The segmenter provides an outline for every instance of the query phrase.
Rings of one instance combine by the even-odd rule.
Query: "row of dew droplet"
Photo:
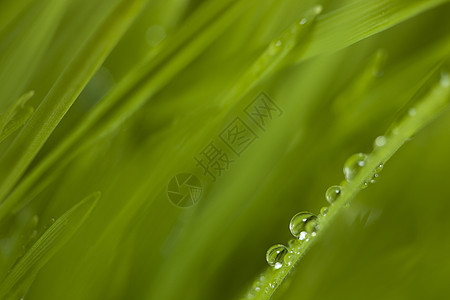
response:
[[[301,246],[310,241],[311,238],[315,237],[319,228],[320,219],[326,216],[329,208],[326,206],[321,208],[319,215],[317,216],[309,212],[300,212],[294,215],[291,220],[289,226],[290,231],[294,238],[288,242],[288,247],[282,244],[277,244],[270,247],[266,253],[266,259],[269,265],[275,269],[279,269],[284,265],[290,265],[294,262],[296,255],[300,255]],[[326,201],[331,205],[343,194],[345,182],[349,182],[353,180],[361,169],[365,166],[368,155],[363,153],[356,153],[348,158],[344,165],[343,171],[345,180],[341,185],[334,185],[328,188],[325,194]],[[383,164],[381,162],[373,171],[372,178],[361,185],[361,189],[366,188],[370,183],[374,183],[378,180],[379,175],[383,168]],[[375,139],[374,146],[376,148],[383,147],[386,143],[386,139],[383,135]]]
[[[295,237],[288,242],[288,247],[282,244],[277,244],[270,247],[266,253],[266,259],[269,265],[278,271],[284,264],[289,266],[294,262],[296,255],[300,254],[301,247],[317,234],[319,227],[320,219],[326,216],[329,207],[325,206],[320,209],[319,217],[309,212],[300,212],[293,216],[290,222],[289,227],[291,234]],[[362,167],[363,168],[366,164],[369,155],[362,153],[356,153],[348,158],[343,167],[343,172],[345,179],[341,185],[334,185],[328,188],[325,194],[326,201],[331,205],[344,193],[344,187],[347,182],[351,182],[357,175]],[[368,180],[364,181],[360,187],[363,189],[367,188],[369,184],[377,182],[380,173],[383,169],[383,163],[380,163],[372,172],[372,177]],[[450,77],[447,71],[443,71],[440,75],[440,85],[445,88],[450,87]],[[378,136],[374,141],[373,147],[376,150],[385,146],[388,139],[384,136]],[[413,107],[408,110],[409,117],[414,117],[416,114],[416,109]],[[398,128],[395,127],[390,130],[391,135],[398,135]]]
[[[266,254],[266,259],[268,263],[273,269],[278,270],[284,266],[288,266],[292,265],[301,253],[302,247],[312,238],[316,236],[321,219],[325,217],[328,212],[328,207],[326,206],[321,208],[318,216],[308,212],[301,212],[294,215],[290,222],[289,227],[294,239],[289,240],[287,248],[284,244],[277,244],[269,248]],[[334,185],[328,188],[325,194],[326,200],[332,205],[340,197],[344,194],[346,183],[352,181],[367,163],[368,155],[363,153],[358,153],[349,157],[344,165],[343,171],[345,179],[340,185]],[[262,292],[266,294],[271,294],[279,284],[278,279],[273,279],[266,287],[265,283],[267,279],[265,275],[261,275],[253,284],[250,294],[251,299]],[[383,167],[382,161],[372,171],[372,175],[370,179],[363,182],[360,188],[364,189],[370,184],[376,182]],[[375,151],[385,146],[388,140],[386,136],[378,136],[374,141],[373,147]],[[450,87],[450,77],[447,71],[442,71],[439,83],[441,87],[446,88]],[[408,110],[407,117],[416,117],[416,108],[413,107]],[[399,134],[399,128],[395,126],[389,130],[390,134],[394,136]],[[266,289],[262,289],[264,285]],[[345,206],[347,208],[348,202]]]

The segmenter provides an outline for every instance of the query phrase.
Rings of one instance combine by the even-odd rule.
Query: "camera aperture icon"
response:
[[[195,204],[200,200],[203,189],[200,181],[194,174],[188,173],[181,173],[176,175],[172,178],[168,184],[167,189],[167,194],[169,199],[175,206],[184,208],[189,207]]]

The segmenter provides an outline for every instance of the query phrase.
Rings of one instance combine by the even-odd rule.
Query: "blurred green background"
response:
[[[450,46],[450,1],[357,0],[253,1],[145,0],[131,25],[102,63],[69,110],[8,194],[26,186],[18,208],[0,219],[0,278],[7,278],[9,270],[58,218],[88,195],[100,190],[102,195],[96,207],[72,238],[33,276],[32,283],[20,277],[7,299],[240,299],[267,267],[265,252],[272,245],[290,240],[289,219],[300,210],[316,213],[326,204],[325,189],[343,180],[342,165],[355,152],[372,152],[374,139],[385,132],[410,105],[410,100],[436,65],[448,57]],[[446,107],[432,123],[407,142],[386,165],[377,183],[362,191],[321,236],[277,292],[276,299],[447,299],[450,274],[449,194],[450,144],[450,110]],[[30,89],[36,93],[26,104],[37,109],[58,78],[117,5],[127,5],[121,0],[8,0],[0,1],[0,112],[5,112],[12,103]],[[261,54],[290,24],[297,23],[318,3],[324,10],[307,28],[292,50],[260,75],[254,67],[264,65]],[[178,173],[193,173],[201,182],[203,190],[198,203],[186,208],[175,207],[167,197],[167,184]],[[237,116],[248,122],[258,138],[238,156],[219,140],[220,134]],[[211,141],[222,147],[234,161],[214,182],[194,160]],[[284,112],[270,120],[264,130],[251,123],[243,110],[264,91]],[[117,101],[42,173],[33,173],[94,113],[97,106],[117,95]],[[0,159],[20,133],[20,129],[0,143]],[[126,106],[136,99],[142,99],[142,106]]]

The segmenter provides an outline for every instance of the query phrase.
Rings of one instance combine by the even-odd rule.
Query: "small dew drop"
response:
[[[324,206],[326,207],[322,207],[320,210],[320,215],[322,216],[326,216],[328,212],[328,207]]]
[[[296,256],[295,256],[294,252],[290,252],[285,256],[284,261],[287,265],[288,266],[290,266],[294,261]]]
[[[380,172],[383,170],[383,165],[384,167],[383,163],[381,163],[375,168],[373,177],[371,178],[370,183],[374,183],[378,180]]]
[[[410,108],[408,112],[409,116],[415,116],[416,114],[416,109],[414,108]]]
[[[379,173],[383,170],[384,166],[384,165],[385,164],[381,163],[376,167],[375,172],[377,173]]]
[[[288,242],[288,246],[291,250],[292,249],[298,246],[298,239],[290,239]]]
[[[385,136],[379,136],[375,139],[374,143],[374,147],[377,148],[382,147],[386,145],[387,140]]]
[[[392,129],[392,134],[394,135],[398,135],[399,133],[399,129],[400,128],[396,127]]]
[[[317,15],[321,13],[323,9],[323,6],[321,5],[316,5],[313,9],[315,14],[317,14]]]
[[[447,72],[443,71],[441,74],[440,81],[441,86],[445,87],[449,87],[450,85],[450,81],[449,74]]]
[[[302,25],[306,24],[309,20],[314,18],[322,12],[323,8],[323,6],[321,5],[317,5],[312,8],[312,9],[307,12],[305,17],[302,18],[299,22],[300,25]]]
[[[271,247],[270,247],[266,253],[266,259],[269,265],[275,268],[275,269],[279,269],[283,266],[284,258],[288,251],[287,247],[281,244],[277,244]]]
[[[326,197],[327,201],[331,204],[335,202],[338,199],[342,192],[342,187],[338,185],[334,185],[334,186],[329,187],[326,192]]]
[[[293,216],[290,222],[289,227],[291,232],[293,236],[301,240],[307,239],[307,235],[314,232],[318,230],[318,222],[317,218],[314,214],[307,212],[300,212]]]
[[[275,289],[276,288],[278,284],[276,280],[273,281],[269,283],[269,287],[272,289]]]
[[[38,215],[34,215],[32,218],[32,223],[34,226],[38,226],[37,225],[39,222],[39,217]]]
[[[272,56],[276,54],[280,51],[281,48],[280,47],[282,44],[281,40],[277,40],[275,43],[273,40],[269,46],[268,50],[268,54]]]
[[[364,167],[367,159],[367,155],[363,153],[358,153],[353,155],[345,162],[343,170],[344,175],[347,181],[350,182],[358,173],[361,168]]]

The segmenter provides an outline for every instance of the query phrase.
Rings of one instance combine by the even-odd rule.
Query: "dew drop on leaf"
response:
[[[381,163],[375,168],[375,172],[369,183],[374,183],[378,180],[380,172],[382,171],[383,167],[383,163]]]
[[[446,87],[450,86],[450,78],[448,72],[443,71],[441,74],[440,82],[441,86]]]
[[[284,258],[288,251],[287,247],[281,244],[276,244],[269,248],[266,253],[266,259],[269,265],[277,269],[281,268],[284,262]]]
[[[328,212],[328,208],[326,205],[324,208],[323,206],[320,210],[320,215],[322,216],[326,216]]]
[[[417,112],[415,108],[410,108],[408,111],[408,113],[411,117],[416,115]]]
[[[362,153],[358,153],[353,155],[345,162],[343,170],[344,175],[347,181],[350,182],[358,173],[361,168],[366,164],[367,156],[366,154]]]
[[[338,185],[334,185],[330,187],[329,187],[326,192],[326,197],[327,201],[331,204],[335,202],[338,199],[342,192],[342,187]]]
[[[318,227],[317,217],[313,214],[308,212],[300,212],[293,216],[290,222],[289,227],[291,232],[293,236],[301,240],[305,240],[308,234],[312,234],[316,232]]]
[[[385,145],[387,141],[385,136],[379,136],[375,139],[374,144],[374,148],[379,148],[385,146]]]

